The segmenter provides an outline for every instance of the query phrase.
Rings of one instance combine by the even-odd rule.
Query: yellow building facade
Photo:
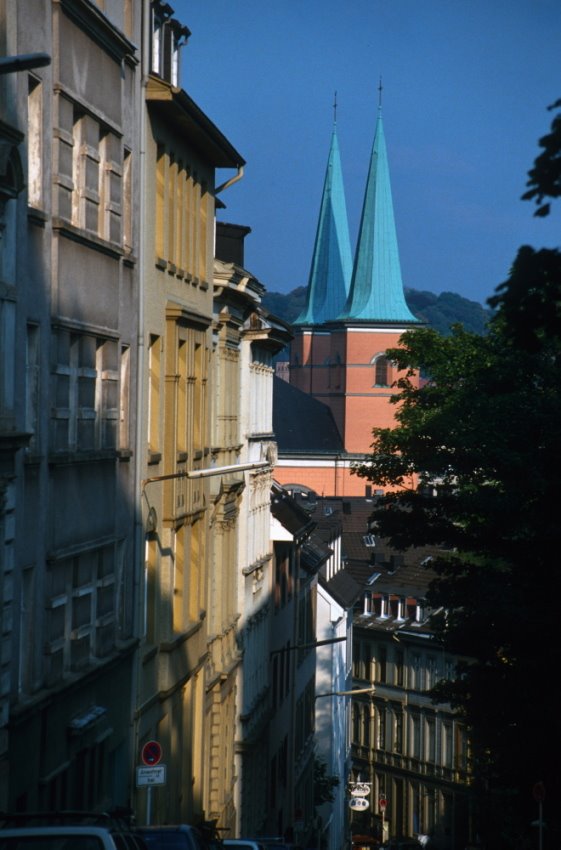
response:
[[[144,133],[143,273],[139,327],[143,345],[139,418],[143,431],[140,444],[141,514],[139,518],[145,561],[139,609],[141,640],[136,701],[136,754],[148,740],[157,740],[162,748],[162,762],[166,767],[166,784],[153,789],[151,798],[143,788],[137,788],[135,806],[139,821],[195,823],[208,815],[212,749],[209,745],[217,721],[212,709],[215,696],[206,684],[213,650],[211,636],[217,628],[209,609],[210,568],[213,561],[210,527],[215,525],[210,481],[203,472],[212,466],[212,430],[211,426],[213,273],[216,168],[242,168],[243,159],[186,93],[176,87],[177,53],[188,31],[170,16],[170,7],[153,2],[148,30],[152,35],[145,92]]]

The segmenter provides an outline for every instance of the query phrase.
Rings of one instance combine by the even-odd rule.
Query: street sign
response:
[[[387,806],[387,800],[385,796],[380,796],[379,799],[379,807],[381,811],[385,810]]]
[[[165,784],[166,780],[166,765],[159,765],[152,767],[137,766],[137,772],[136,781],[137,787],[161,785]]]
[[[363,783],[356,783],[351,789],[350,793],[354,797],[363,797],[368,796],[370,792],[370,788],[369,784]]]
[[[364,811],[369,808],[369,804],[368,800],[364,797],[352,797],[349,801],[349,806],[352,810],[357,811]]]
[[[162,757],[162,748],[158,741],[149,741],[143,745],[141,752],[141,759],[144,765],[151,767],[158,765]]]
[[[543,782],[539,781],[533,787],[533,797],[536,802],[541,803],[545,800],[545,786]]]

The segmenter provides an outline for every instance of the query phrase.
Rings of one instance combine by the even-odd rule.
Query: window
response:
[[[426,721],[426,760],[429,762],[434,764],[436,760],[436,724],[434,718],[428,718]]]
[[[42,163],[43,153],[42,112],[42,86],[41,81],[30,75],[28,81],[28,128],[27,137],[28,159],[28,204],[33,207],[41,207],[43,200],[43,191],[42,187],[43,171]]]
[[[48,683],[52,684],[60,679],[65,672],[81,670],[95,659],[107,657],[115,646],[116,604],[115,566],[118,552],[122,544],[112,542],[102,546],[81,551],[73,556],[51,562],[48,575],[46,644],[47,672]]]
[[[100,128],[99,133],[99,214],[98,235],[102,238],[117,244],[121,244],[122,180],[121,147],[120,142],[116,135]]]
[[[353,744],[360,745],[360,710],[359,706],[357,702],[352,702],[352,740]]]
[[[452,724],[447,722],[443,724],[443,747],[444,751],[443,756],[443,762],[445,767],[449,768],[453,768],[453,747]]]
[[[467,770],[468,754],[468,742],[466,729],[460,724],[455,724],[455,765],[456,769],[463,770]]]
[[[77,227],[97,233],[99,226],[99,188],[100,182],[99,171],[99,126],[96,121],[82,112],[79,107],[74,106],[73,117],[73,142],[72,181],[73,185],[72,204],[72,223]]]
[[[417,653],[413,653],[411,660],[411,688],[418,690],[422,690],[423,682],[423,672],[421,664],[421,656]]]
[[[403,712],[400,710],[396,710],[394,714],[394,734],[393,749],[395,753],[403,753],[403,731],[404,721]]]
[[[120,411],[119,434],[119,448],[127,448],[130,443],[129,427],[130,413],[130,345],[121,345],[120,366]]]
[[[132,205],[132,156],[131,151],[125,149],[123,153],[123,177],[122,228],[123,245],[127,251],[131,251],[133,246],[133,228]]]
[[[377,710],[377,748],[381,750],[386,750],[386,709],[384,705]]]
[[[366,705],[362,707],[362,744],[366,747],[370,747],[370,738],[371,722],[370,707]]]
[[[378,675],[377,680],[381,683],[385,683],[387,680],[387,650],[385,646],[380,646],[377,653],[377,671]]]
[[[169,17],[171,9],[167,4],[154,0],[152,10],[151,71],[174,86],[179,86],[179,69],[180,49],[190,34],[188,29],[175,20]]]
[[[353,646],[353,677],[367,681],[371,681],[372,666],[371,645],[366,641],[355,640]]]
[[[404,683],[404,652],[401,650],[397,650],[395,653],[395,684],[399,687],[403,687]]]
[[[0,654],[0,707],[7,712],[11,686],[11,659],[10,655],[12,619],[16,617],[16,606],[12,591],[14,583],[16,521],[15,512],[15,487],[13,483],[0,479],[0,614],[2,618],[2,627],[1,631],[6,651]]]
[[[56,360],[52,370],[54,404],[52,414],[51,448],[56,452],[67,451],[90,451],[116,448],[117,440],[119,367],[116,341],[74,332],[60,327],[54,333],[54,347]]]
[[[72,113],[72,201],[71,220],[74,225],[106,240],[121,245],[123,237],[121,221],[123,198],[123,152],[120,138],[81,109],[77,104],[70,106]],[[130,191],[130,155],[129,157],[129,193]],[[62,118],[67,110],[61,110]]]
[[[149,379],[148,392],[148,445],[150,453],[159,453],[160,449],[160,426],[159,422],[160,404],[161,370],[161,343],[160,336],[150,335],[148,354],[148,375]]]
[[[426,663],[426,674],[425,689],[429,690],[434,687],[438,680],[438,664],[437,659],[433,656],[427,656]]]
[[[411,738],[410,755],[415,759],[420,760],[421,756],[421,733],[420,714],[413,714],[411,717]]]
[[[14,414],[14,379],[15,325],[15,301],[0,299],[0,423],[5,419],[11,419]]]
[[[371,361],[374,365],[374,386],[385,387],[389,386],[389,362],[384,354],[379,354]]]
[[[28,446],[30,451],[36,451],[38,447],[39,405],[39,379],[40,365],[39,332],[38,326],[33,324],[27,324],[26,351],[26,430],[32,434]]]

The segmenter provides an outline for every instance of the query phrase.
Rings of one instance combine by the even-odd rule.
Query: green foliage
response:
[[[429,292],[407,289],[405,293],[407,304],[416,317],[424,321],[429,326],[443,335],[448,335],[454,325],[459,323],[467,330],[480,334],[485,334],[487,324],[491,315],[490,311],[478,303],[465,298],[456,293],[450,292],[443,292],[438,295]]]
[[[333,789],[341,783],[338,776],[327,774],[327,766],[324,761],[316,757],[314,760],[314,806],[318,806],[326,802],[332,802],[334,799],[334,793]]]
[[[547,216],[550,211],[550,203],[542,203],[546,197],[556,198],[561,196],[561,112],[554,117],[551,127],[550,133],[540,139],[539,144],[544,150],[536,159],[533,167],[529,172],[529,179],[526,185],[531,188],[521,197],[527,200],[535,199],[537,207],[535,216]],[[550,110],[561,109],[561,98],[547,108]]]
[[[561,550],[561,527],[557,517],[561,471],[561,253],[557,250],[535,250],[524,245],[518,252],[509,279],[498,287],[490,303],[495,311],[484,337],[456,326],[447,338],[429,328],[408,333],[401,338],[402,347],[388,354],[406,373],[395,388],[396,428],[373,430],[372,452],[356,470],[358,475],[394,491],[379,501],[373,516],[381,533],[400,549],[429,543],[443,546],[429,594],[432,605],[447,612],[436,625],[447,648],[466,658],[455,681],[439,687],[439,696],[450,700],[463,714],[470,727],[480,835],[493,848],[524,847],[536,841],[530,825],[538,814],[530,792],[534,783],[543,781],[547,790],[546,813],[549,847],[556,847],[561,837],[561,816],[555,802],[561,798],[561,713],[552,695],[552,684],[561,665],[558,601],[561,597],[561,573],[556,562]],[[533,171],[538,201],[560,195],[557,172],[539,157]],[[550,158],[559,160],[561,137],[546,149]],[[419,388],[413,377],[418,372],[431,377]]]

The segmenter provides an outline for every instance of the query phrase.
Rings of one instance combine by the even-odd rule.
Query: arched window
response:
[[[377,354],[372,360],[374,367],[374,386],[389,386],[389,369],[390,363],[384,354]]]

